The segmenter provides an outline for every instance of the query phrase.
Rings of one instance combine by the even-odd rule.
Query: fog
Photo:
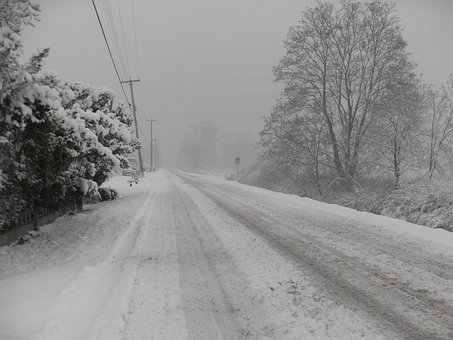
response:
[[[162,164],[171,166],[182,160],[181,155],[187,154],[181,147],[187,144],[187,139],[199,126],[211,126],[216,135],[215,156],[206,164],[213,167],[234,167],[234,157],[239,156],[244,166],[252,164],[259,150],[254,147],[263,124],[262,117],[270,112],[282,88],[273,82],[272,68],[284,54],[283,42],[290,26],[297,24],[302,10],[315,1],[303,0],[291,1],[250,0],[242,1],[184,0],[158,1],[134,0],[137,44],[137,50],[135,46],[131,1],[110,0],[111,8],[119,39],[119,46],[123,54],[123,64],[112,45],[122,79],[141,78],[134,88],[145,164],[149,164],[150,129],[148,119],[155,118],[153,137],[159,140],[159,158]],[[41,22],[26,30],[24,38],[25,57],[40,48],[51,47],[51,53],[45,66],[46,70],[55,70],[62,78],[110,87],[123,97],[90,0],[41,0]],[[449,36],[453,30],[453,23],[450,19],[453,9],[453,2],[448,0],[423,1],[399,0],[397,6],[405,31],[405,37],[422,74],[426,80],[438,85],[444,82],[452,71],[453,47]],[[97,4],[104,23],[108,27],[105,2],[98,0]],[[107,36],[112,44],[112,33],[107,30]],[[126,93],[130,99],[129,88],[125,86]],[[187,159],[181,162],[189,166]]]

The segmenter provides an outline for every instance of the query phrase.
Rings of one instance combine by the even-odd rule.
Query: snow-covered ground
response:
[[[264,339],[453,338],[453,233],[418,226],[405,222],[227,181],[211,176],[161,170],[142,179],[138,185],[128,186],[126,177],[114,177],[109,185],[119,189],[121,196],[118,200],[88,206],[84,213],[64,216],[42,229],[30,243],[0,248],[0,339]]]

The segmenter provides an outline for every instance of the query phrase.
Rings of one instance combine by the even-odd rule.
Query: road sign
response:
[[[235,164],[239,164],[240,163],[240,159],[241,158],[237,157],[235,159]]]

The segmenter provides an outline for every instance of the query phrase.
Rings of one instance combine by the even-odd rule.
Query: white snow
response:
[[[0,339],[28,339],[32,336],[43,339],[78,339],[83,338],[76,330],[84,331],[83,320],[71,321],[69,317],[77,310],[77,317],[85,315],[87,323],[96,311],[94,306],[102,304],[107,297],[98,295],[110,282],[118,272],[118,266],[111,263],[117,261],[112,257],[115,252],[126,251],[131,242],[130,238],[137,228],[137,222],[134,218],[138,207],[147,197],[153,178],[145,178],[140,186],[129,187],[128,177],[117,176],[107,184],[120,190],[120,198],[115,201],[87,206],[85,212],[74,215],[66,215],[58,219],[53,223],[41,228],[39,235],[30,242],[22,245],[13,245],[0,248],[0,324]],[[134,274],[124,276],[128,281]]]
[[[294,208],[307,209],[323,215],[327,215],[333,217],[339,217],[363,223],[365,225],[372,225],[378,228],[383,228],[391,232],[399,234],[403,237],[414,237],[429,243],[435,243],[443,247],[441,251],[444,251],[443,246],[453,250],[453,233],[442,229],[435,229],[419,225],[385,216],[360,211],[334,204],[325,203],[308,198],[276,192],[261,188],[226,180],[219,176],[213,175],[199,175],[192,173],[190,174],[194,176],[206,179],[213,183],[239,188],[263,197],[273,200],[277,206],[285,207],[289,202]]]
[[[246,225],[247,218],[266,219],[273,229],[297,240],[302,230],[307,240],[319,241],[327,248],[311,255],[324,261],[320,269],[353,271],[355,263],[369,269],[397,285],[402,279],[402,289],[427,292],[435,299],[450,304],[453,298],[448,288],[451,281],[430,271],[429,256],[423,263],[405,262],[394,254],[399,249],[388,249],[389,253],[367,248],[367,242],[400,242],[402,249],[412,252],[426,250],[428,254],[441,254],[446,258],[453,256],[453,234],[333,205],[244,185],[210,176],[192,174],[179,177],[163,170],[143,177],[137,185],[129,186],[128,177],[116,176],[105,185],[119,189],[120,197],[116,200],[87,206],[84,212],[74,215],[67,215],[46,226],[29,243],[0,247],[0,339],[173,339],[249,338],[254,339],[335,339],[384,338],[393,333],[359,311],[357,306],[343,302],[336,294],[345,294],[341,290],[332,294],[329,289],[337,289],[315,275],[301,263],[288,256],[268,240],[259,236]],[[358,233],[347,238],[315,226],[315,222],[340,224]],[[239,212],[236,217],[217,204],[204,190],[234,206]],[[352,285],[363,284],[359,271],[357,277],[345,277],[342,282]],[[206,184],[199,187],[190,183],[190,177]],[[361,240],[369,229],[373,231],[369,239]],[[306,216],[305,225],[299,224],[300,216]],[[249,208],[249,214],[242,216],[240,210]],[[417,317],[417,311],[411,311],[408,317]],[[323,258],[323,251],[334,260]],[[311,242],[304,244],[308,253]],[[366,292],[369,287],[359,287]]]

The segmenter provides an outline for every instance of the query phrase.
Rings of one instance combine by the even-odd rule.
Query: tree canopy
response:
[[[97,186],[103,183],[114,168],[127,165],[127,155],[135,149],[138,143],[131,135],[132,119],[125,104],[118,100],[113,91],[84,84],[61,80],[57,74],[43,71],[43,63],[50,50],[45,49],[35,54],[25,63],[21,63],[22,50],[21,33],[24,26],[32,24],[38,17],[39,7],[26,0],[5,0],[0,5],[0,197],[0,227],[10,224],[23,208],[33,206],[56,206],[63,197],[74,191],[97,194]]]
[[[367,135],[381,113],[382,106],[388,99],[389,88],[401,77],[409,79],[414,77],[414,64],[410,62],[399,19],[396,15],[394,5],[380,1],[365,2],[349,1],[341,1],[339,5],[328,3],[319,3],[315,6],[304,11],[298,25],[290,28],[285,45],[286,53],[274,69],[275,79],[283,83],[284,87],[281,97],[270,116],[265,119],[265,127],[261,134],[261,143],[265,146],[266,154],[271,155],[283,148],[285,152],[278,152],[280,158],[303,165],[318,177],[322,171],[335,174],[337,178],[349,185],[357,175],[359,163],[367,148]],[[395,91],[391,96],[399,96]]]

